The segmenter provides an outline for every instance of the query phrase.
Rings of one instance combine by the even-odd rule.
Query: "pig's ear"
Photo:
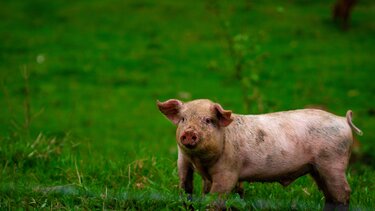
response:
[[[221,106],[220,104],[215,103],[214,105],[214,109],[216,113],[216,115],[219,121],[219,125],[223,127],[225,127],[229,125],[233,120],[232,116],[232,111],[228,110],[224,110]]]
[[[170,120],[175,124],[179,124],[178,123],[180,119],[180,110],[183,104],[181,101],[175,99],[171,99],[164,102],[157,101],[157,105],[160,111]]]

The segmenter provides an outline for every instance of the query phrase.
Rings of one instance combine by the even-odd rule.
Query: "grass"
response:
[[[348,169],[348,178],[352,189],[351,208],[369,210],[375,206],[374,183],[375,138],[374,99],[375,87],[372,77],[375,61],[374,19],[375,5],[372,1],[362,1],[354,8],[350,31],[340,31],[330,20],[331,3],[324,1],[236,1],[196,1],[191,3],[171,1],[80,1],[72,2],[39,0],[31,2],[15,1],[0,2],[0,80],[1,84],[0,103],[0,209],[25,208],[88,209],[183,209],[184,197],[179,197],[178,181],[176,165],[177,152],[174,139],[174,128],[157,110],[155,101],[176,98],[187,100],[199,98],[209,98],[238,113],[258,113],[300,108],[310,105],[319,105],[342,117],[348,109],[354,110],[354,121],[364,132],[364,137],[358,137],[361,146],[354,156],[358,159]],[[228,205],[241,209],[290,209],[309,210],[322,208],[324,200],[310,177],[302,177],[286,189],[277,184],[246,184],[245,200],[234,194],[229,196]],[[193,207],[203,210],[212,198],[202,198],[200,192],[200,178],[196,175]],[[236,61],[241,61],[241,73],[236,77]],[[28,79],[24,79],[24,70],[29,73]]]

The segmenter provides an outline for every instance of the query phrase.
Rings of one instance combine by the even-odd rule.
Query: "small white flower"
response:
[[[36,58],[37,63],[40,64],[44,63],[45,62],[45,58],[44,54],[38,54]]]

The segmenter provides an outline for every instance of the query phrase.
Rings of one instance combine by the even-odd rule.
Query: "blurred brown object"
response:
[[[351,13],[352,10],[357,1],[358,0],[337,0],[333,8],[333,18],[334,22],[335,22],[340,25],[340,26],[343,30],[347,30],[349,27],[349,21]]]

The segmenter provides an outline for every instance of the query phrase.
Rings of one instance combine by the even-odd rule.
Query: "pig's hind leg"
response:
[[[243,198],[244,196],[244,189],[243,182],[238,182],[235,187],[234,190],[234,192],[239,194],[240,198]]]
[[[326,165],[318,165],[318,167],[315,167],[311,174],[318,186],[323,192],[325,196],[325,203],[324,210],[348,210],[349,208],[350,193],[351,191],[345,175],[346,166],[339,168]]]

